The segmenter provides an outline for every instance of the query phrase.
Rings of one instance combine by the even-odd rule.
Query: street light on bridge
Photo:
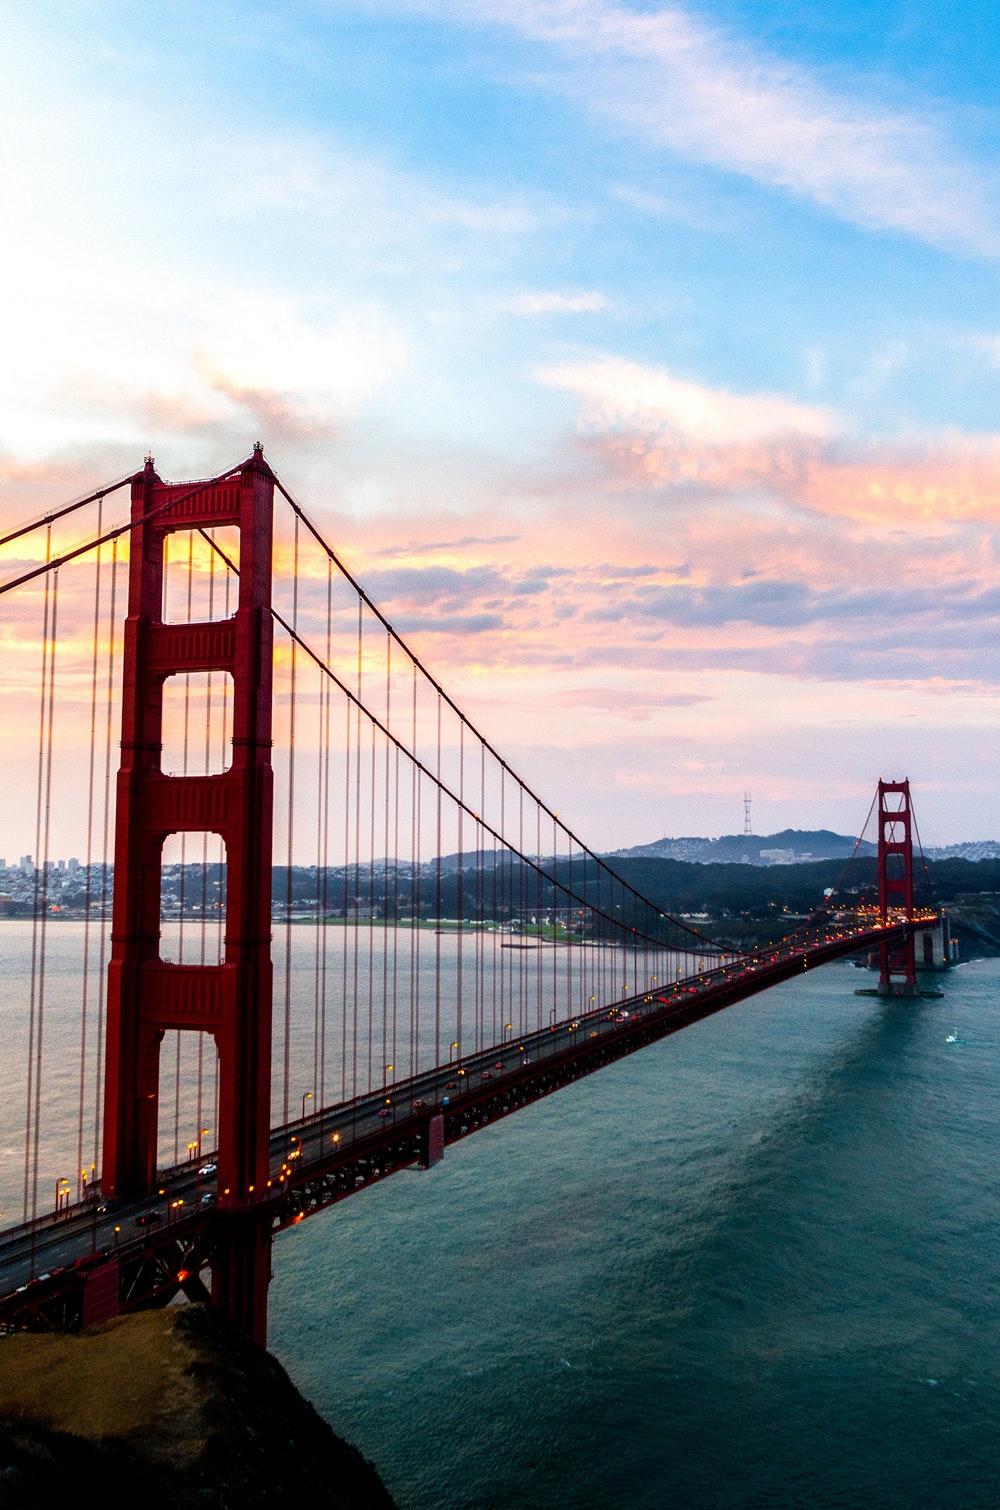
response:
[[[448,1063],[452,1064],[455,1053],[460,1047],[460,1043],[456,1040],[451,1042],[449,1046],[449,1056]]]
[[[302,1094],[301,1111],[301,1116],[304,1121],[306,1115],[306,1101],[313,1099],[313,1092],[310,1090]]]

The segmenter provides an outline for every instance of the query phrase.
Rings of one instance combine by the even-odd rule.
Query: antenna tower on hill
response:
[[[746,789],[743,796],[744,816],[744,836],[751,836],[753,832],[752,828],[751,811],[751,792]]]

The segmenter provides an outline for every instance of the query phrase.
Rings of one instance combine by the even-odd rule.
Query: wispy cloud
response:
[[[545,46],[568,64],[562,73],[544,75],[587,109],[614,118],[648,143],[695,161],[742,174],[760,184],[802,196],[855,224],[903,232],[933,245],[989,257],[1000,254],[1000,217],[990,176],[968,160],[932,120],[930,106],[897,109],[873,103],[871,87],[838,90],[805,66],[788,61],[720,27],[712,27],[679,6],[640,11],[608,0],[409,0],[408,9],[473,24],[499,24]]]
[[[413,539],[403,544],[387,546],[368,553],[375,557],[391,558],[404,557],[417,557],[434,554],[447,554],[454,551],[470,549],[476,547],[500,545],[514,543],[519,540],[519,535],[470,535],[458,536],[452,539],[441,539],[422,542]]]
[[[439,230],[479,237],[518,238],[565,219],[566,210],[544,193],[464,191],[396,165],[388,155],[359,152],[320,133],[298,133],[209,142],[213,169],[221,174],[235,154],[253,162],[253,196],[272,211],[300,220],[307,205],[309,220],[329,227],[337,239],[350,243],[353,238],[381,246],[410,245]],[[241,216],[245,210],[245,185],[238,182],[223,200],[223,209]]]
[[[576,314],[599,313],[608,307],[608,298],[598,291],[563,292],[551,291],[535,291],[522,293],[503,301],[500,307],[502,311],[526,318],[556,314]]]
[[[798,435],[824,439],[840,428],[831,410],[802,404],[780,395],[735,393],[680,378],[666,370],[603,354],[592,359],[540,366],[535,374],[542,383],[575,393],[582,399],[584,424],[596,428],[630,427],[647,434],[672,434],[684,440],[714,447],[744,444],[782,435]]]
[[[955,343],[958,348],[971,353],[977,357],[984,360],[991,366],[1000,368],[1000,332],[985,332],[965,335],[959,338]]]

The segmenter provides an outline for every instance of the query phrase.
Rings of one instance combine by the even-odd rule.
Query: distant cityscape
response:
[[[544,875],[505,851],[491,849],[420,860],[377,858],[339,866],[276,865],[272,869],[272,916],[276,927],[288,923],[380,924],[530,934],[556,940],[595,936],[595,916],[585,904],[606,895],[596,860],[541,855],[534,857]],[[791,831],[775,835],[667,838],[610,856],[613,868],[657,910],[709,931],[719,941],[743,949],[780,936],[792,921],[808,916],[824,888],[837,886],[856,840],[830,831]],[[114,866],[82,863],[78,856],[48,861],[43,872],[27,854],[10,866],[0,857],[0,920],[110,921]],[[963,956],[1000,955],[1000,841],[981,840],[928,849],[931,888],[961,932]],[[226,916],[226,872],[222,862],[164,864],[160,879],[162,923],[211,929],[209,949],[221,948]],[[875,878],[872,846],[864,845],[861,856]]]
[[[325,875],[314,866],[292,866],[291,888],[284,866],[274,869],[275,912],[284,915],[291,908],[316,911],[321,890],[328,915],[377,912],[377,899],[390,875],[401,897],[410,895],[419,879],[439,872],[453,879],[459,870],[473,871],[477,863],[475,854],[441,856],[416,864],[405,859],[329,867]],[[857,840],[828,830],[811,831],[785,830],[769,836],[746,835],[665,837],[651,843],[611,852],[605,857],[613,861],[670,860],[695,865],[747,865],[763,869],[850,858]],[[29,853],[10,863],[0,857],[0,917],[30,917],[43,894],[48,912],[99,915],[109,905],[114,866],[97,863],[87,866],[76,856],[48,860],[43,871]],[[164,917],[193,910],[221,911],[224,900],[224,867],[217,862],[207,864],[165,865],[161,879]],[[1000,859],[1000,840],[977,840],[925,849],[928,860],[990,861]],[[873,856],[874,845],[864,842],[859,847],[860,855]],[[351,876],[364,883],[350,887]]]

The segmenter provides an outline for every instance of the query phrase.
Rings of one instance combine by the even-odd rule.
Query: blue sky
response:
[[[744,786],[756,791],[758,828],[857,821],[878,774],[914,777],[928,840],[1000,832],[996,799],[998,379],[1000,375],[997,12],[984,4],[616,4],[609,0],[442,0],[206,5],[37,2],[6,8],[4,57],[6,370],[0,464],[4,517],[21,517],[155,451],[166,476],[194,476],[228,463],[260,435],[279,470],[317,510],[362,574],[382,573],[389,611],[475,714],[547,793],[571,784],[561,808],[599,844],[738,827]]]

